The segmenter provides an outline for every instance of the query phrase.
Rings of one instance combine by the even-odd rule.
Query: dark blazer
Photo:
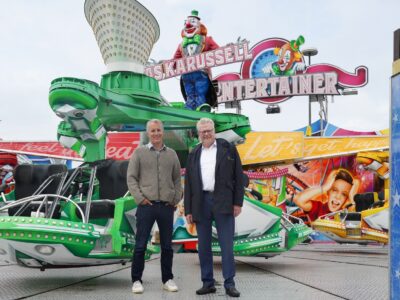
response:
[[[215,177],[214,200],[213,213],[233,214],[233,205],[242,206],[244,193],[243,176],[243,172],[240,158],[235,146],[223,139],[216,139],[217,143],[217,151]],[[192,214],[194,221],[199,221],[201,217],[201,210],[203,199],[203,186],[201,176],[200,158],[202,149],[202,144],[198,144],[188,156],[186,167],[184,198],[185,215]]]

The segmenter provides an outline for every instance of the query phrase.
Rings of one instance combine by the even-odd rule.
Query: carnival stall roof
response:
[[[323,120],[317,120],[311,124],[311,136],[320,136],[321,128],[322,128],[323,134],[322,136],[344,136],[377,135],[388,135],[388,130],[370,131],[355,131],[342,128],[339,127]],[[306,135],[307,130],[308,126],[306,126],[293,131],[302,132]]]

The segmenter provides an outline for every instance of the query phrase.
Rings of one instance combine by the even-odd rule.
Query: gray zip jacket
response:
[[[158,200],[164,201],[175,206],[181,199],[182,194],[181,177],[180,171],[181,167],[176,152],[171,148],[164,146],[160,151],[156,151],[150,144],[140,147],[136,149],[130,159],[127,172],[127,182],[128,188],[136,203],[138,204],[146,198],[151,201]]]

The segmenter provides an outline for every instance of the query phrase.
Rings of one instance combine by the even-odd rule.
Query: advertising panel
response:
[[[390,210],[390,222],[391,226],[390,239],[390,289],[391,299],[397,299],[398,295],[400,295],[400,220],[400,143],[400,75],[392,76],[391,87],[391,154],[390,161],[392,173],[391,172],[390,191],[391,195]]]
[[[25,141],[0,141],[0,152],[16,153],[21,154],[35,155],[48,157],[77,160],[83,160],[74,150],[63,147],[59,142],[51,141],[31,141],[33,142]],[[134,133],[114,133],[108,133],[106,147],[106,158],[118,160],[125,160],[129,159],[133,152],[138,147],[140,140],[140,133],[132,132]]]
[[[389,140],[388,136],[363,136],[341,137],[304,137],[302,132],[253,132],[248,134],[245,143],[238,146],[237,148],[241,158],[243,165],[260,164],[291,160],[296,161],[316,159],[320,158],[355,154],[361,151],[371,151],[388,149],[389,145]]]
[[[354,195],[375,191],[383,190],[383,181],[379,180],[371,171],[359,167],[359,165],[356,161],[356,155],[351,156],[307,161],[301,162],[279,167],[279,169],[287,169],[287,174],[279,178],[261,179],[251,179],[250,187],[262,194],[262,202],[277,206],[287,213],[300,218],[309,224],[320,216],[346,208],[350,211],[355,211]],[[249,171],[269,173],[275,169],[268,166],[260,166],[249,170]]]

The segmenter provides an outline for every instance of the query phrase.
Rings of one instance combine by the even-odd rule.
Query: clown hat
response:
[[[296,39],[298,40],[292,40],[290,43],[291,48],[292,50],[297,52],[299,51],[299,47],[304,44],[305,40],[303,36],[301,35]]]
[[[192,10],[191,13],[192,14],[187,17],[193,17],[198,19],[199,21],[200,19],[200,17],[198,17],[198,11],[196,10]]]

